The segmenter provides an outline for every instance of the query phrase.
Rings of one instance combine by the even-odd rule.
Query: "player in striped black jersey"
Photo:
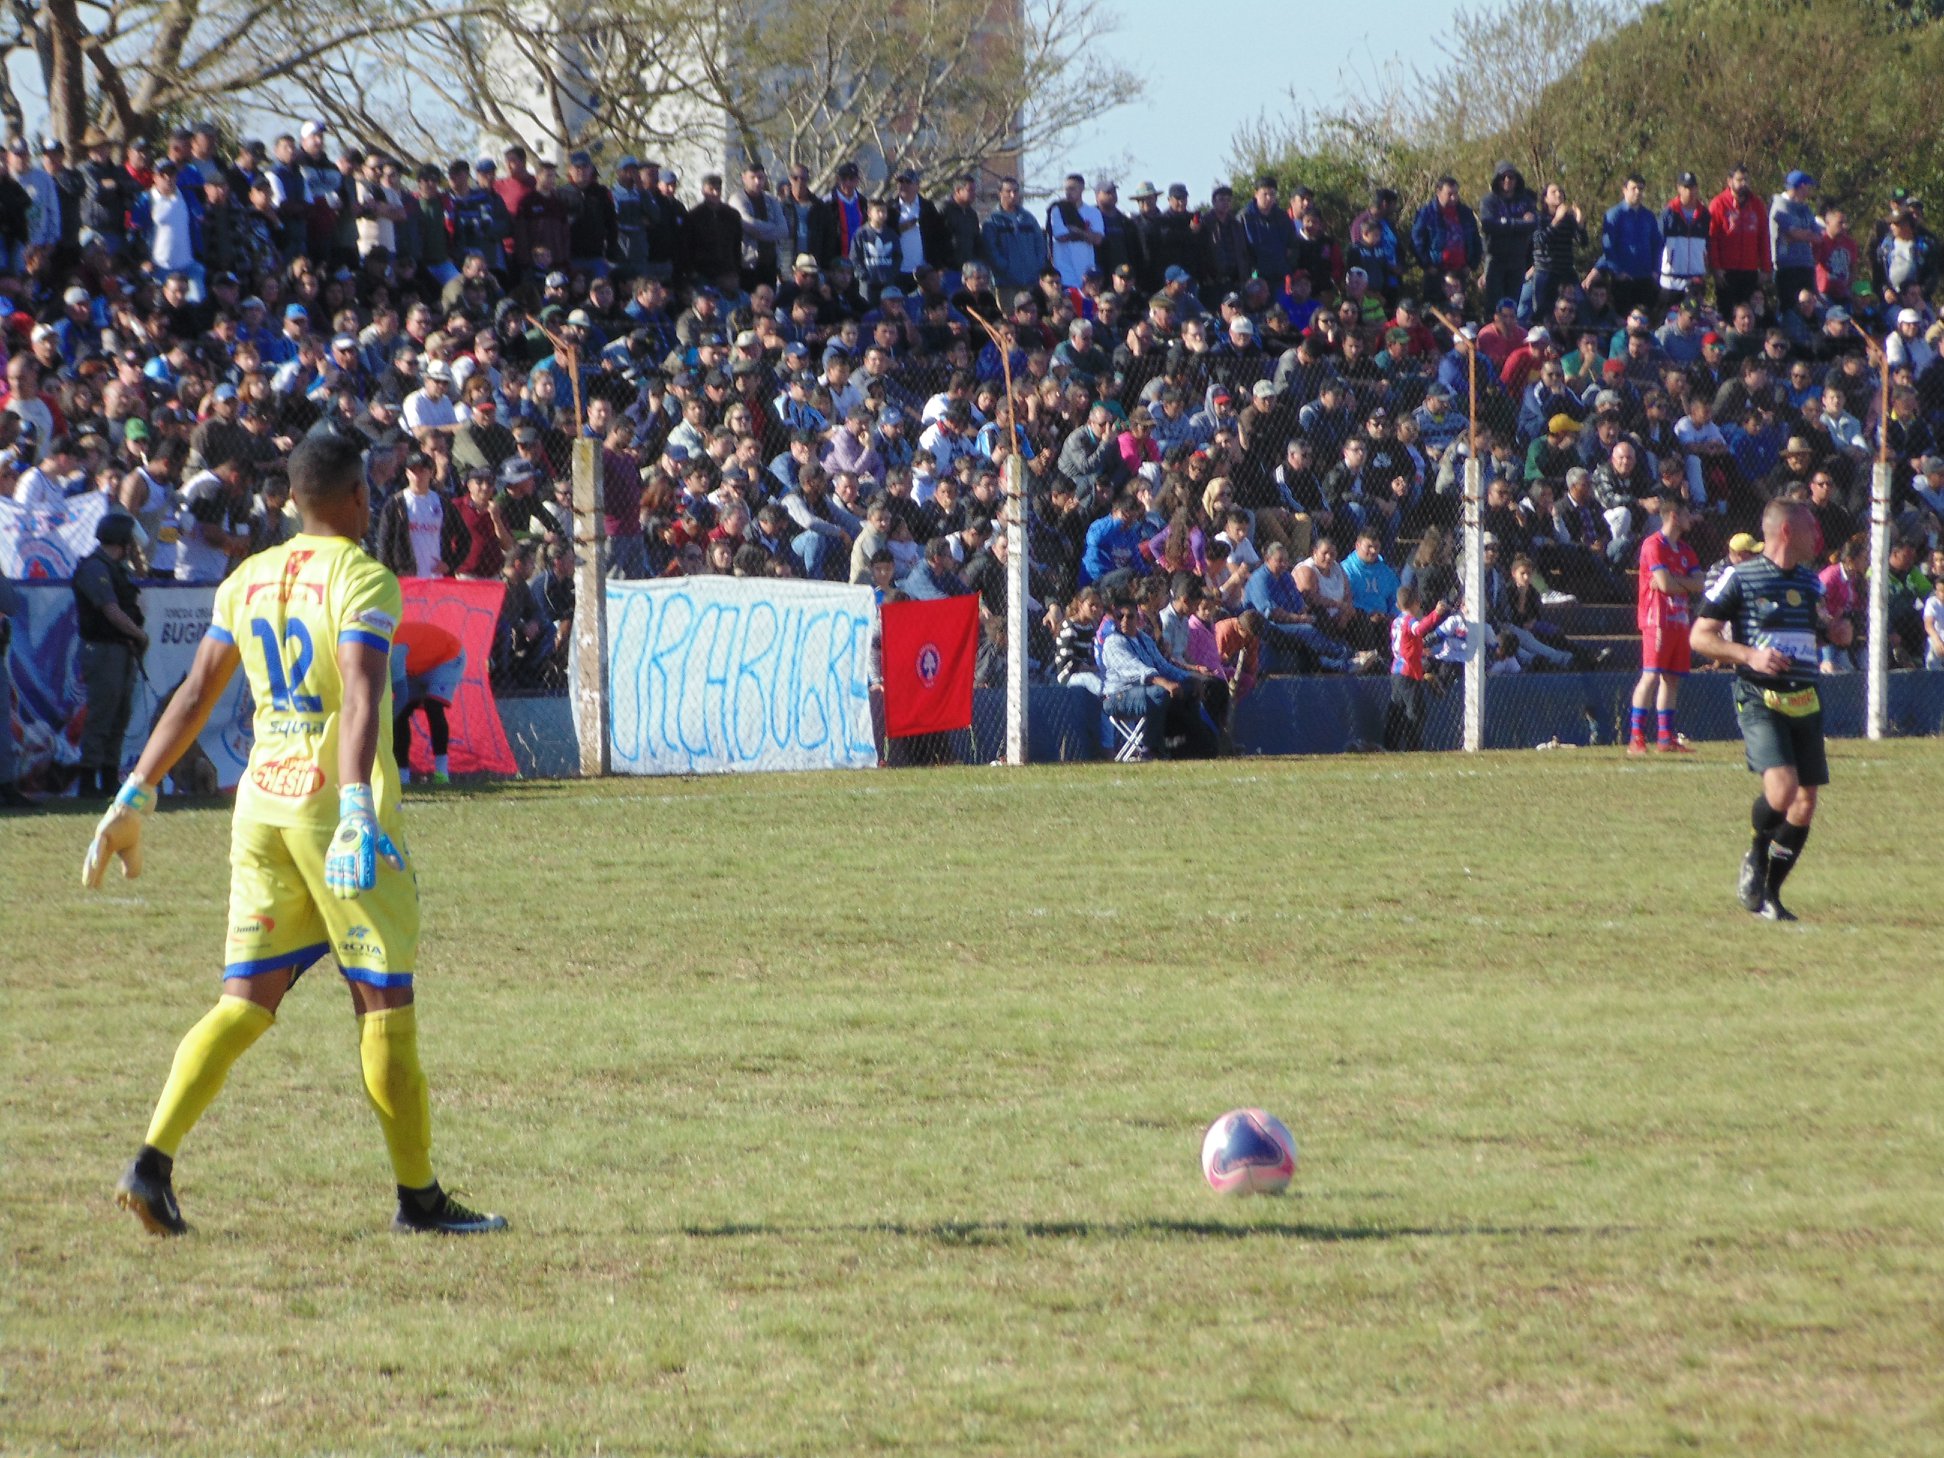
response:
[[[1705,593],[1690,639],[1695,653],[1736,666],[1735,701],[1749,768],[1762,777],[1763,788],[1752,806],[1753,841],[1742,862],[1737,893],[1745,909],[1770,921],[1795,921],[1778,897],[1782,884],[1801,856],[1828,771],[1818,687],[1819,643],[1823,634],[1842,647],[1850,636],[1847,623],[1829,620],[1823,608],[1821,583],[1808,564],[1815,552],[1816,527],[1807,504],[1777,499],[1763,512],[1763,553],[1731,568]]]

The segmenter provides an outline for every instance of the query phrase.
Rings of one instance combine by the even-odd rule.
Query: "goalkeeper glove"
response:
[[[341,899],[351,899],[374,888],[379,858],[395,870],[404,870],[404,858],[376,821],[372,789],[367,783],[342,785],[339,798],[340,824],[330,844],[325,863],[325,879],[331,891]]]
[[[98,823],[85,856],[82,874],[84,888],[95,889],[101,888],[109,860],[117,856],[121,857],[124,879],[133,879],[140,875],[142,866],[141,835],[144,818],[156,806],[156,789],[142,783],[131,775],[120,789],[114,801]]]

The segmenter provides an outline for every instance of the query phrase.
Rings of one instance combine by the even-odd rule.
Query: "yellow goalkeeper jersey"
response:
[[[246,559],[219,587],[208,635],[238,648],[254,702],[253,741],[248,767],[238,787],[235,817],[269,825],[333,830],[338,822],[338,732],[344,692],[336,655],[341,644],[354,643],[373,650],[385,664],[402,611],[401,589],[395,575],[347,537],[299,535],[283,545]],[[394,819],[398,800],[398,775],[391,745],[391,691],[386,670],[372,783],[380,823]]]

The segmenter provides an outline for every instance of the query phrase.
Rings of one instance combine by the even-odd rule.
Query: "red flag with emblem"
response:
[[[887,737],[903,737],[968,728],[972,717],[974,669],[978,643],[978,595],[965,595],[950,598],[887,604],[881,608],[882,654],[885,700],[885,730]]]

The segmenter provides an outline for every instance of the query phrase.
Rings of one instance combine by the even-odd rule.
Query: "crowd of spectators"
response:
[[[1024,461],[1035,671],[1122,687],[1171,675],[1217,684],[1227,704],[1261,673],[1384,671],[1404,585],[1414,646],[1459,591],[1453,530],[1473,441],[1485,467],[1492,599],[1467,611],[1529,669],[1587,661],[1544,617],[1565,600],[1630,601],[1632,560],[1670,492],[1696,509],[1691,539],[1709,562],[1778,495],[1812,503],[1833,573],[1850,573],[1881,431],[1894,465],[1898,661],[1926,655],[1924,554],[1944,543],[1944,381],[1936,300],[1943,254],[1916,197],[1869,182],[1853,216],[1800,171],[1761,180],[1737,166],[1713,193],[1685,172],[1659,208],[1636,176],[1612,199],[1578,199],[1505,163],[1474,207],[1448,177],[1414,206],[1382,187],[1354,217],[1325,216],[1308,189],[1270,175],[1192,206],[1188,189],[1067,179],[1050,205],[1029,207],[1011,177],[984,203],[973,178],[896,177],[877,195],[849,163],[819,192],[803,167],[686,179],[648,159],[503,155],[417,168],[336,140],[315,120],[264,145],[199,126],[122,146],[89,135],[83,159],[14,138],[0,180],[1,491],[29,514],[99,490],[135,520],[135,574],[204,583],[293,531],[280,464],[305,432],[343,431],[364,444],[375,509],[372,551],[401,575],[504,579],[509,586],[493,671],[506,691],[558,685],[573,606],[572,438],[603,442],[603,513],[612,573],[800,576],[874,584],[884,597],[979,593],[996,664],[1003,635],[1008,460]],[[1105,651],[1117,629],[1138,624],[1154,662]],[[1888,356],[1888,421],[1876,362]]]

